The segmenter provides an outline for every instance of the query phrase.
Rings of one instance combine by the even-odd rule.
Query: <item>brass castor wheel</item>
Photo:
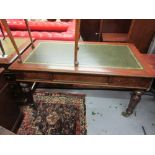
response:
[[[122,116],[127,117],[128,117],[133,113],[126,112],[122,112]]]
[[[77,60],[75,63],[75,67],[78,67],[79,63]]]

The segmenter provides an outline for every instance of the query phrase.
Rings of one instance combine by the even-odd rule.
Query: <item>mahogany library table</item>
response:
[[[24,52],[22,56],[23,61],[24,62],[20,63],[16,60],[9,68],[16,76],[16,81],[23,82],[36,82],[40,83],[63,84],[71,84],[79,86],[100,88],[107,89],[125,89],[133,91],[128,107],[125,112],[121,113],[125,116],[128,116],[133,113],[134,109],[140,100],[142,94],[150,89],[154,75],[153,70],[144,58],[133,44],[125,43],[84,42],[79,42],[78,60],[79,64],[77,68],[74,65],[74,42],[54,41],[43,41],[39,40],[34,42],[35,48],[30,47]]]

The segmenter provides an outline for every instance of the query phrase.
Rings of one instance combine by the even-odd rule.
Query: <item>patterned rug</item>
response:
[[[31,107],[32,106],[27,106],[23,107],[23,111],[25,116],[23,121],[17,133],[17,134],[22,135],[75,135],[85,135],[87,131],[86,130],[86,114],[85,99],[85,95],[81,94],[59,93],[61,92],[49,92],[46,90],[42,89],[38,89],[33,95],[34,101],[36,104],[37,108]]]

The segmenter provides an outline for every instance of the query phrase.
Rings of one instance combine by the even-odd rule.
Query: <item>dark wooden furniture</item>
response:
[[[105,19],[100,21],[100,33],[102,33],[101,41],[116,42],[128,42],[128,36],[131,30],[131,27],[133,20],[129,19],[109,19],[105,20]]]
[[[79,63],[78,67],[74,67],[74,58],[73,54],[74,48],[74,42],[63,42],[41,41],[36,41],[34,50],[30,47],[26,50],[24,54],[22,55],[23,63],[16,61],[9,67],[9,70],[16,74],[16,81],[23,82],[34,82],[43,83],[62,84],[67,85],[71,84],[75,86],[83,86],[84,88],[91,87],[95,88],[118,89],[126,89],[133,90],[134,93],[132,94],[129,105],[125,113],[122,113],[126,116],[129,116],[133,111],[136,106],[140,100],[141,96],[143,92],[149,90],[152,82],[152,79],[154,75],[151,67],[147,64],[145,60],[133,44],[123,43],[109,43],[87,42],[80,42],[79,44],[78,59]]]
[[[132,21],[131,19],[82,19],[81,22],[81,35],[84,41],[119,41],[123,42],[127,41],[127,37],[130,30],[130,28]]]
[[[155,33],[155,19],[136,19],[135,21],[134,19],[131,27],[131,30],[129,36],[129,41],[127,42],[134,43],[136,47],[140,50],[141,53],[147,53],[149,47]]]
[[[126,42],[135,44],[141,53],[147,53],[148,49],[154,34],[155,34],[155,19],[82,19],[81,22],[81,35],[84,41],[95,41],[114,42]]]
[[[88,19],[81,19],[80,33],[84,41],[100,41],[99,37],[100,23],[100,19],[90,19],[92,20]]]
[[[0,125],[4,127],[9,130],[14,131],[15,131],[17,125],[21,115],[20,111],[17,104],[15,102],[13,97],[12,92],[9,85],[6,81],[4,75],[4,69],[2,68],[0,68]]]

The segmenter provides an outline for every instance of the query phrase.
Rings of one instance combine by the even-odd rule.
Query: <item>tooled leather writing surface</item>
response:
[[[108,67],[113,68],[134,69],[143,69],[142,66],[135,57],[131,50],[128,46],[124,45],[107,45],[95,44],[79,43],[79,49],[78,54],[79,66],[94,67]],[[43,64],[58,65],[73,66],[74,64],[74,43],[61,42],[42,42],[32,51],[30,55],[26,58],[25,63],[32,64]]]

